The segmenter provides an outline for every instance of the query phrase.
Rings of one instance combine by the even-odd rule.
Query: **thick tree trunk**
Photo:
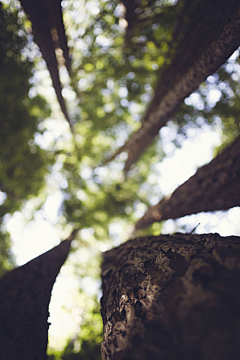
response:
[[[114,249],[103,254],[102,276],[103,284],[102,311],[104,326],[104,342],[102,346],[102,356],[104,360],[144,360],[148,359],[161,360],[240,360],[240,237],[221,237],[217,234],[205,234],[201,235],[177,233],[169,236],[138,238],[131,240]]]
[[[208,164],[198,169],[198,171],[184,183],[177,188],[173,193],[163,199],[157,204],[149,208],[142,218],[138,221],[135,227],[136,230],[141,229],[157,221],[158,222],[169,219],[174,219],[188,215],[203,212],[221,210],[226,210],[236,206],[240,206],[240,136],[235,141],[221,152]]]
[[[66,259],[69,252],[72,237],[70,235],[69,239],[62,242],[56,247],[34,259],[26,264],[7,273],[4,277],[0,279],[0,360],[43,360],[47,358],[46,353],[48,337],[48,330],[49,324],[47,320],[49,315],[48,309],[53,285],[62,265]]]

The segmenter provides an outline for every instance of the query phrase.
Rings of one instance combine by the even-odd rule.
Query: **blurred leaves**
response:
[[[38,96],[34,98],[29,98],[29,92],[31,87],[29,80],[32,76],[33,64],[28,60],[23,58],[21,51],[26,46],[27,38],[24,27],[19,25],[19,20],[16,12],[11,11],[0,3],[0,89],[1,93],[0,104],[0,125],[1,129],[0,134],[0,191],[3,199],[0,210],[0,221],[2,222],[5,214],[19,210],[24,201],[38,194],[39,190],[44,186],[44,178],[47,171],[47,167],[51,162],[47,157],[45,152],[34,142],[34,135],[38,128],[38,124],[41,120],[49,115],[49,107],[44,99]],[[2,234],[1,244],[9,245],[9,241],[5,241]],[[1,250],[1,255],[7,258],[10,254]]]

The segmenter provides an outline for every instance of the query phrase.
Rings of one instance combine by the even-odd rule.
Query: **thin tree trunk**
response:
[[[71,59],[69,54],[68,41],[65,31],[65,26],[64,28],[61,0],[49,0],[46,2],[47,10],[48,8],[49,21],[51,25],[50,27],[56,31],[58,32],[54,35],[57,35],[56,41],[54,38],[52,39],[56,48],[61,48],[63,52],[63,56],[65,60],[65,65],[68,71],[68,72],[70,76],[72,72],[71,67]]]
[[[142,218],[138,221],[135,227],[136,230],[141,229],[157,221],[158,222],[169,219],[174,219],[188,215],[206,211],[226,210],[235,206],[240,206],[240,136],[235,141],[221,152],[208,164],[198,169],[198,171],[184,183],[177,188],[173,193],[163,199],[157,204],[149,208]]]
[[[172,235],[138,238],[131,240],[114,249],[103,254],[102,275],[103,284],[102,313],[104,325],[104,341],[102,345],[102,359],[107,360],[234,360],[240,360],[240,237],[221,237],[217,234],[204,234],[200,235],[176,233]]]
[[[70,71],[70,61],[64,28],[62,21],[62,15],[60,1],[57,0],[55,6],[47,0],[39,0],[34,2],[30,0],[21,0],[21,5],[32,23],[32,27],[34,36],[34,40],[39,47],[45,61],[52,80],[53,86],[55,90],[58,101],[62,111],[72,130],[72,125],[62,93],[62,85],[59,77],[58,64],[55,52],[52,30],[56,30],[60,32],[58,35],[64,54],[68,71]],[[48,12],[55,7],[55,15]]]
[[[42,360],[47,359],[46,353],[48,338],[48,330],[49,324],[47,320],[49,315],[48,310],[52,288],[60,269],[67,257],[70,249],[71,240],[73,235],[49,251],[43,254],[24,265],[9,272],[0,280],[0,360]]]

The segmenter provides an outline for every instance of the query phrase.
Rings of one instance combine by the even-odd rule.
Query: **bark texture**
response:
[[[102,277],[103,283],[102,314],[104,325],[104,341],[102,345],[102,359],[107,360],[218,360],[240,360],[240,238],[232,236],[223,238],[216,234],[204,234],[200,235],[176,233],[172,235],[138,238],[131,240],[114,249],[103,254]]]
[[[47,320],[49,315],[48,310],[52,288],[60,269],[67,257],[69,252],[71,241],[70,236],[69,239],[62,242],[56,247],[34,259],[26,264],[7,273],[4,277],[0,279],[0,360],[42,360],[47,359],[46,353],[48,338],[48,330],[49,324]]]
[[[157,205],[150,207],[144,215],[138,222],[135,227],[136,230],[141,229],[155,222],[170,219],[174,219],[188,215],[203,212],[221,210],[226,210],[235,206],[240,206],[240,136],[233,143],[221,152],[208,164],[198,169],[198,171],[184,183],[181,185],[170,195],[161,200]]]
[[[159,75],[160,80],[155,90],[155,94],[142,121],[142,126],[108,161],[111,161],[115,156],[124,151],[128,152],[128,157],[125,166],[125,176],[133,164],[139,159],[142,154],[152,142],[159,131],[166,123],[179,109],[185,98],[189,96],[207,77],[217,71],[221,65],[225,63],[230,56],[238,47],[240,43],[240,9],[239,2],[235,0],[228,1],[204,0],[195,2],[194,10],[188,20],[188,26],[183,37],[179,36],[179,44],[174,56],[170,65],[164,68]]]

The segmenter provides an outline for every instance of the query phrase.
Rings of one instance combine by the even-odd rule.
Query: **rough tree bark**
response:
[[[177,188],[173,193],[163,199],[157,204],[149,208],[142,218],[138,221],[135,227],[136,230],[141,229],[157,221],[158,222],[169,219],[174,219],[188,215],[203,212],[221,210],[226,210],[235,206],[240,206],[240,136],[235,141],[221,152],[208,164],[198,169],[198,171],[184,183]]]
[[[111,161],[120,153],[124,151],[128,153],[124,171],[125,176],[132,165],[139,159],[142,154],[152,142],[160,130],[166,123],[179,109],[184,99],[197,89],[200,84],[210,75],[217,71],[221,65],[225,63],[230,56],[238,47],[240,43],[240,11],[239,2],[235,0],[228,2],[224,0],[219,1],[213,0],[205,0],[195,2],[194,12],[189,20],[186,32],[180,42],[170,65],[163,68],[159,76],[160,79],[155,90],[153,98],[143,119],[141,128],[131,136],[127,142],[110,158],[103,163]]]
[[[49,324],[47,320],[49,315],[48,310],[52,288],[60,269],[67,257],[70,249],[70,244],[74,234],[52,249],[36,258],[26,264],[7,273],[4,277],[0,279],[0,360],[42,360],[47,359],[46,353],[48,337],[48,330]]]
[[[240,360],[240,237],[231,236],[223,238],[216,234],[204,234],[200,235],[176,233],[172,235],[138,238],[129,241],[114,249],[103,254],[102,276],[103,284],[102,311],[104,326],[104,341],[102,345],[102,356],[104,360],[194,360]]]

